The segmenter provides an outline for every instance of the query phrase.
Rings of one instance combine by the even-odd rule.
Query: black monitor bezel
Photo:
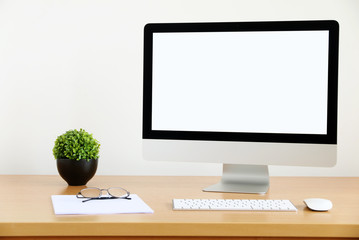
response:
[[[235,22],[189,23],[151,23],[146,25],[144,29],[144,54],[143,89],[143,118],[142,139],[162,139],[185,140],[220,141],[271,142],[294,143],[329,144],[337,144],[338,85],[338,63],[339,41],[339,25],[337,21],[333,20],[317,20],[313,21],[277,21],[255,22]],[[152,57],[153,33],[166,32],[201,32],[236,31],[294,31],[306,30],[329,30],[328,85],[328,98],[327,121],[327,134],[294,134],[272,133],[221,132],[185,131],[178,131],[156,130],[152,130]]]

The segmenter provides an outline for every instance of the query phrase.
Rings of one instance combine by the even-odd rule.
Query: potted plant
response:
[[[57,168],[60,175],[68,184],[74,186],[85,185],[95,174],[97,169],[99,154],[99,149],[100,145],[98,141],[90,134],[81,128],[80,130],[70,130],[63,134],[57,137],[53,150],[53,154],[57,162]]]

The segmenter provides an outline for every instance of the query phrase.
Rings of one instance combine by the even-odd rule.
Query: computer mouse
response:
[[[314,211],[326,211],[330,210],[333,206],[332,202],[330,200],[319,198],[307,198],[309,199],[305,199],[304,202],[307,206],[310,209]]]

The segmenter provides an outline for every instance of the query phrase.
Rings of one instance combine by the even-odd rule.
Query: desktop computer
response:
[[[223,176],[219,183],[203,190],[208,191],[258,193],[266,193],[269,186],[268,165],[305,166],[330,167],[335,165],[337,153],[338,57],[339,25],[335,20],[318,20],[312,21],[225,22],[199,23],[150,23],[144,27],[144,77],[143,100],[143,153],[145,159],[157,161],[186,161],[223,163]]]

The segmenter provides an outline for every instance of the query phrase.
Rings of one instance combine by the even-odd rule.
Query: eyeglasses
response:
[[[81,202],[86,202],[92,200],[97,200],[116,199],[124,199],[131,200],[130,196],[130,192],[120,187],[115,187],[106,189],[102,189],[95,187],[90,187],[88,188],[83,189],[75,196],[78,198],[87,198]],[[102,195],[103,191],[106,191],[107,193],[106,195]]]

